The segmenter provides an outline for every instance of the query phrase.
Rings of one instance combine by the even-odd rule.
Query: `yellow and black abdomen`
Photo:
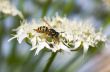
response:
[[[47,33],[48,31],[48,27],[44,26],[41,26],[36,29],[34,30],[37,31],[39,33]]]

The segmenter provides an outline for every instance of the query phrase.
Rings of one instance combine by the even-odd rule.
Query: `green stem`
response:
[[[53,0],[47,0],[46,4],[44,5],[42,13],[42,17],[44,17],[46,15],[50,5],[52,1]]]
[[[43,72],[48,72],[49,69],[51,65],[54,60],[55,56],[56,58],[57,52],[53,53],[53,51],[47,63],[45,68],[44,68]]]

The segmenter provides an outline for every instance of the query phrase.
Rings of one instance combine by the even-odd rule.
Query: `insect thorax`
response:
[[[60,34],[53,29],[49,29],[49,34],[48,35],[53,38],[57,38],[59,35]]]

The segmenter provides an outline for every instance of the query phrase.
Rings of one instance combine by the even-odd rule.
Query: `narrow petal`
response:
[[[87,52],[89,48],[89,45],[86,41],[84,44],[83,42],[84,54],[87,53]]]
[[[45,47],[49,48],[49,45],[45,42],[39,42],[38,46],[37,44],[37,49],[35,55],[37,54],[37,56],[39,52]]]
[[[17,39],[20,45],[20,43],[21,43],[23,39],[27,37],[27,34],[22,34],[22,35],[17,38]]]
[[[17,38],[17,35],[13,37],[8,40],[8,42],[9,42],[14,39]]]
[[[36,46],[36,37],[34,36],[35,37],[31,38],[32,47]]]
[[[50,48],[50,46],[45,42],[43,42],[43,44],[46,48]]]
[[[76,43],[75,41],[75,48],[74,46],[75,49],[79,47],[81,45],[81,41],[77,41]]]
[[[37,46],[33,46],[30,50],[33,50],[37,48]]]
[[[24,29],[21,28],[21,29],[17,31],[17,37],[18,35],[17,39],[20,44],[24,38],[28,36]]]
[[[56,49],[50,49],[54,52],[56,52]]]
[[[35,53],[35,56],[37,54],[38,56],[38,53],[45,47],[39,47],[38,45],[39,49],[38,47]]]
[[[64,45],[61,43],[60,43],[59,47],[63,50],[67,52],[71,52],[69,48],[68,48]]]

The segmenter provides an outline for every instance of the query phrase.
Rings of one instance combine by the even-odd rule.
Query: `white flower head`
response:
[[[72,27],[73,38],[74,48],[76,49],[82,46],[84,50],[84,53],[86,53],[90,47],[96,47],[99,42],[105,42],[106,41],[106,37],[100,32],[102,31],[97,32],[96,30],[93,26],[90,21],[87,20],[83,21],[73,21],[75,20],[71,21]]]
[[[97,32],[96,31],[95,27],[93,27],[92,23],[88,20],[84,20],[80,21],[82,20],[78,20],[72,19],[74,20],[69,20],[69,19],[65,17],[63,18],[57,15],[57,16],[51,19],[47,18],[47,21],[49,21],[51,25],[52,26],[57,30],[60,32],[65,32],[60,34],[64,39],[63,41],[66,46],[70,47],[71,51],[72,50],[75,50],[82,46],[84,50],[84,52],[85,54],[88,50],[90,46],[93,47],[94,47],[100,42],[105,42],[106,40],[106,36],[103,35],[101,31]],[[72,48],[68,45],[70,45],[74,48],[71,49]]]
[[[16,34],[17,35],[13,35],[15,36],[10,39],[9,40],[9,41],[15,38],[17,38],[18,42],[20,43],[26,38],[28,38],[32,46],[33,47],[29,50],[33,50],[36,49],[36,53],[34,54],[38,54],[42,49],[46,48],[54,52],[58,51],[59,50],[63,50],[69,52],[70,52],[69,48],[63,44],[62,39],[60,39],[60,34],[59,32],[58,42],[56,37],[56,41],[55,39],[51,37],[47,34],[44,32],[45,33],[40,33],[34,30],[37,29],[42,26],[46,26],[47,27],[44,21],[43,24],[41,20],[41,22],[37,22],[34,20],[31,21],[33,22],[29,22],[25,21],[21,23],[21,27],[20,25],[16,30],[15,28]],[[49,39],[52,41],[47,40]]]
[[[5,13],[3,14],[8,14],[14,16],[18,15],[19,16],[23,19],[23,16],[21,12],[13,5],[8,1],[10,0],[0,0],[0,12]]]
[[[69,20],[69,19],[65,17],[63,18],[57,15],[58,16],[52,17],[54,18],[50,18],[44,17],[46,18],[42,19],[38,22],[37,22],[34,20],[31,21],[33,22],[28,22],[26,21],[22,22],[21,26],[20,26],[15,30],[17,34],[9,40],[15,39],[13,38],[17,38],[18,42],[20,43],[26,38],[28,38],[32,46],[33,47],[29,50],[33,50],[36,49],[36,51],[35,55],[39,53],[42,49],[46,48],[52,51],[53,52],[59,51],[62,50],[67,52],[71,52],[71,50],[73,50],[77,49],[82,46],[84,50],[84,52],[85,54],[88,50],[90,46],[93,47],[95,47],[100,41],[104,42],[106,39],[102,33],[100,32],[102,31],[96,32],[96,31],[92,24],[90,22],[86,21]],[[41,32],[37,30],[41,30],[43,32]],[[46,26],[47,28],[47,29],[45,28]]]

